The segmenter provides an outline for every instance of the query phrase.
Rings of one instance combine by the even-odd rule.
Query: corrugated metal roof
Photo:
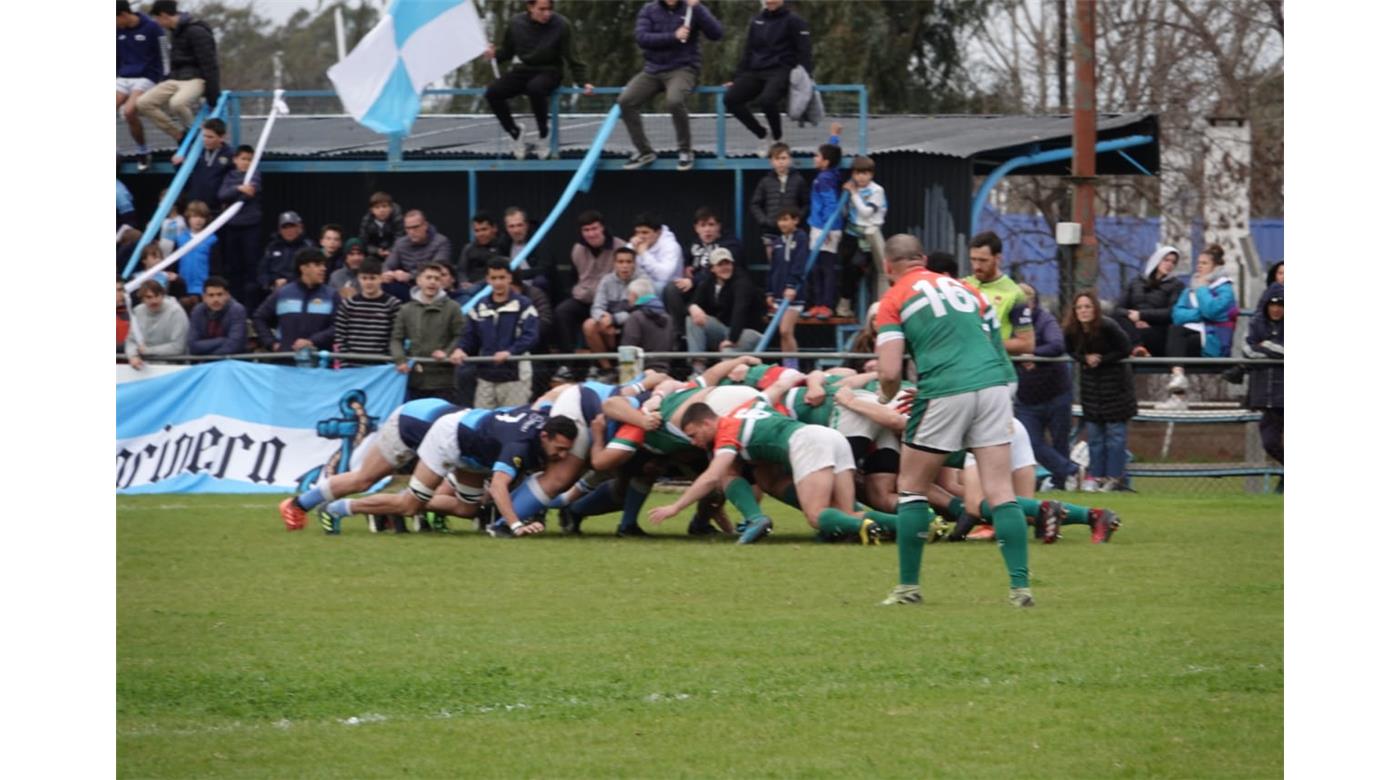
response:
[[[908,152],[997,161],[1023,152],[1028,147],[1042,143],[1048,148],[1068,145],[1072,136],[1072,116],[962,115],[922,116],[871,116],[868,121],[869,153]],[[267,155],[284,158],[336,158],[381,157],[387,152],[387,138],[362,127],[346,116],[291,116],[278,119],[269,140]],[[420,117],[402,146],[405,156],[502,157],[510,151],[505,137],[493,115],[427,115]],[[561,115],[559,136],[563,156],[583,155],[602,121],[598,114]],[[1135,131],[1155,135],[1156,122],[1154,114],[1100,114],[1098,121],[1099,135],[1111,137]],[[714,114],[691,114],[692,147],[699,154],[714,155],[717,144],[717,126]],[[675,133],[668,114],[644,114],[646,132],[658,152],[675,151]],[[727,117],[725,127],[728,156],[757,156],[759,144],[737,121]],[[800,152],[810,152],[827,139],[827,127],[789,127],[784,138]],[[605,144],[606,154],[629,155],[633,146],[620,122]],[[243,143],[254,143],[263,128],[264,116],[243,116],[239,135]],[[848,151],[856,150],[857,118],[833,117],[844,124],[843,136]],[[120,155],[134,154],[135,147],[123,122],[117,122],[117,148]],[[157,128],[148,127],[147,134],[156,151],[172,151],[175,145]],[[1156,168],[1155,148],[1145,165]]]

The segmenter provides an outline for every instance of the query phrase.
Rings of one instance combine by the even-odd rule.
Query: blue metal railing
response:
[[[869,93],[864,84],[832,84],[816,86],[817,91],[824,94],[844,93],[855,94],[858,100],[857,135],[857,153],[864,154],[868,152],[869,112]],[[727,158],[725,121],[728,115],[724,108],[723,95],[726,90],[724,86],[699,86],[692,91],[697,94],[714,96],[714,111],[716,118],[716,156],[722,159]],[[551,135],[549,140],[552,156],[558,157],[560,104],[561,95],[585,95],[583,88],[573,87],[561,87],[552,94],[550,104]],[[272,90],[229,91],[231,116],[242,117],[242,99],[272,98]],[[447,96],[483,97],[486,91],[484,87],[427,89],[424,97]],[[335,92],[331,90],[287,90],[282,94],[286,98],[335,98]],[[595,87],[591,95],[596,96],[620,95],[624,87]],[[395,163],[402,160],[401,149],[395,150],[396,144],[391,136],[388,160]],[[239,139],[235,136],[231,141],[236,145]],[[236,123],[232,131],[239,132]]]

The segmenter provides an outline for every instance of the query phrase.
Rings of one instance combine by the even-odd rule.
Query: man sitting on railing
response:
[[[173,0],[155,0],[150,9],[152,18],[171,34],[169,78],[141,96],[137,103],[138,110],[178,142],[183,140],[184,133],[194,122],[193,107],[202,95],[209,106],[214,107],[220,94],[219,69],[215,36],[207,24],[177,10],[177,3]]]
[[[618,99],[622,118],[636,150],[623,167],[630,171],[650,164],[658,158],[647,137],[639,109],[657,94],[664,92],[666,109],[671,114],[679,148],[677,170],[690,170],[694,163],[686,99],[695,86],[701,66],[698,36],[693,35],[692,27],[696,25],[706,37],[718,42],[723,36],[723,26],[710,11],[697,0],[656,0],[642,6],[637,15],[634,37],[643,54],[644,70],[629,81]]]
[[[509,66],[516,58],[520,62],[487,86],[485,97],[505,132],[513,139],[513,153],[517,160],[527,159],[532,145],[526,140],[524,131],[516,124],[511,114],[508,100],[521,94],[527,94],[537,124],[538,134],[534,150],[540,160],[549,159],[548,100],[563,80],[563,69],[567,66],[573,83],[582,83],[585,94],[591,94],[594,86],[585,77],[586,66],[577,58],[572,40],[573,32],[572,24],[566,17],[553,13],[554,0],[526,0],[526,11],[511,17],[506,26],[500,47],[489,44],[482,57],[504,61]]]

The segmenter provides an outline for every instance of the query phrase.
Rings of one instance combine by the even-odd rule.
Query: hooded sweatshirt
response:
[[[1207,277],[1204,284],[1186,289],[1179,296],[1172,312],[1172,320],[1174,324],[1202,333],[1202,357],[1224,357],[1230,354],[1235,326],[1239,310],[1236,302],[1232,283],[1224,267],[1218,267]]]
[[[421,289],[415,286],[412,290],[410,301],[402,306],[394,323],[389,345],[391,355],[397,364],[404,364],[409,357],[429,357],[436,351],[450,352],[464,326],[464,319],[459,305],[441,290],[431,299],[427,299]],[[453,387],[453,366],[449,364],[434,364],[416,363],[409,376],[409,387],[417,389],[440,389]]]
[[[1163,328],[1172,324],[1172,309],[1186,285],[1176,276],[1157,279],[1156,270],[1165,255],[1175,253],[1180,259],[1181,253],[1173,246],[1160,246],[1144,263],[1141,275],[1131,281],[1117,307],[1120,310],[1138,310],[1141,318],[1150,325]]]
[[[1258,359],[1284,359],[1284,319],[1273,320],[1268,317],[1267,305],[1270,300],[1283,301],[1284,284],[1273,283],[1265,291],[1254,314],[1250,319],[1243,353],[1245,358]],[[1255,409],[1284,408],[1284,367],[1276,365],[1250,367],[1249,379],[1248,406]]]
[[[674,234],[668,226],[662,225],[657,239],[652,246],[637,256],[637,265],[640,272],[651,280],[657,289],[662,289],[667,284],[680,277],[684,261],[681,248]]]
[[[145,344],[145,353],[140,355],[146,359],[155,356],[184,354],[187,346],[188,318],[182,307],[171,296],[166,296],[158,312],[151,312],[144,302],[134,308],[132,316],[136,326],[131,328],[127,336],[125,353],[130,356],[138,356],[138,344]],[[140,340],[136,335],[139,329]]]
[[[615,250],[625,245],[624,241],[611,235],[605,228],[603,245],[596,249],[588,244],[581,236],[572,248],[570,258],[579,279],[570,292],[573,298],[587,304],[592,304],[601,280],[613,270]]]

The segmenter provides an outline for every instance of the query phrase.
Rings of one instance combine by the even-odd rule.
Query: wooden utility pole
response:
[[[1095,25],[1095,0],[1075,0],[1073,57],[1074,61],[1073,155],[1071,180],[1074,187],[1074,221],[1081,225],[1082,237],[1075,254],[1074,278],[1078,290],[1096,287],[1098,276],[1098,246],[1094,226],[1096,120]]]

